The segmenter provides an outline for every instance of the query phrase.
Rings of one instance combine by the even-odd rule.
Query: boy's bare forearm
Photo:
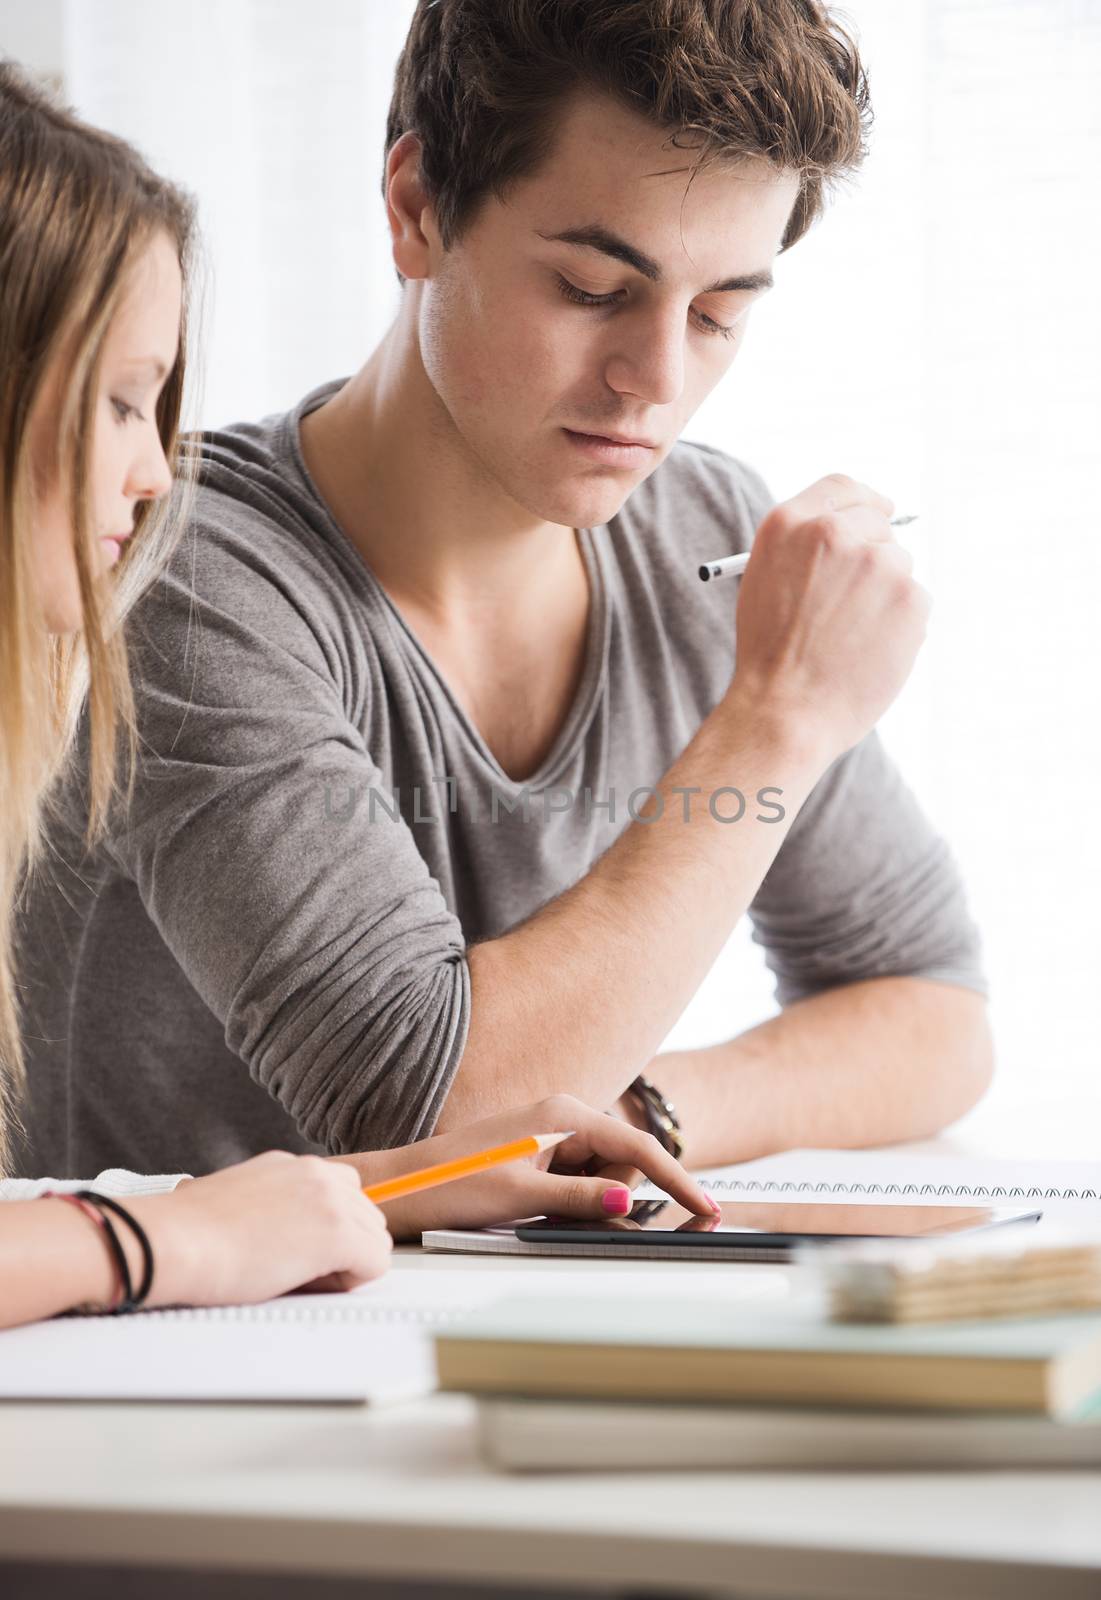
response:
[[[705,1049],[670,1053],[657,1057],[647,1070],[677,1107],[686,1139],[685,1162],[694,1169],[750,1159],[785,1149],[866,1146],[929,1137],[965,1113],[984,1094],[993,1070],[993,1051],[985,1001],[976,991],[917,977],[901,976],[866,980],[835,987],[789,1006],[782,1013],[730,1040]]]
[[[466,1050],[439,1123],[441,1130],[553,1092],[567,1091],[597,1106],[610,1106],[655,1053],[753,897],[828,757],[790,723],[765,716],[732,693],[722,702],[660,784],[648,808],[653,820],[635,822],[579,883],[518,928],[469,951],[473,1009]],[[739,812],[735,789],[745,797],[745,813],[737,822],[719,820]]]
[[[866,485],[833,473],[771,510],[758,527],[736,609],[737,665],[730,689],[660,785],[660,816],[632,824],[586,878],[518,929],[469,953],[473,1000],[468,1042],[442,1117],[449,1126],[499,1107],[565,1089],[596,1105],[611,1106],[656,1051],[754,896],[812,787],[832,759],[852,747],[874,726],[907,678],[925,631],[930,598],[911,579],[912,560],[893,540],[889,520],[894,503]],[[734,787],[746,797],[746,815],[735,824],[719,820]],[[781,791],[782,820],[756,802],[769,787]]]

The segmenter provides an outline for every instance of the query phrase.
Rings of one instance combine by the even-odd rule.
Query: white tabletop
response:
[[[476,1455],[472,1404],[465,1397],[443,1395],[391,1408],[30,1404],[0,1405],[0,1555],[7,1559],[219,1568],[513,1586],[613,1593],[648,1585],[669,1592],[748,1597],[893,1597],[972,1600],[988,1595],[1096,1597],[1101,1593],[1101,1473],[654,1473],[515,1477],[487,1470]],[[433,1257],[406,1248],[395,1253],[394,1273],[456,1274],[473,1270],[472,1258]],[[503,1292],[531,1263],[505,1258],[475,1263],[477,1271],[499,1274]],[[743,1273],[747,1294],[780,1268],[726,1266],[723,1277]],[[605,1264],[545,1262],[539,1270],[591,1273],[604,1279]],[[657,1261],[650,1267],[663,1292],[671,1289],[682,1267]]]

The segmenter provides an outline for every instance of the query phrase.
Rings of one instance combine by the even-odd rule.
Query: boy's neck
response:
[[[419,351],[399,319],[362,369],[332,399],[302,420],[301,440],[307,466],[331,513],[362,556],[508,774],[520,779],[537,768],[570,710],[581,679],[591,598],[584,564],[573,529],[539,520],[501,490],[465,448],[420,362]]]
[[[466,446],[426,374],[403,307],[402,313],[361,370],[328,402],[302,421],[301,437],[307,467],[336,520],[395,602],[410,601],[444,620],[478,612],[493,603],[514,605],[526,590],[535,593],[559,570],[576,567],[578,556],[572,530],[540,519],[505,493]]]

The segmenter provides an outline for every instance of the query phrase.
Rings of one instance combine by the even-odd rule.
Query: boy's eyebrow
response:
[[[560,242],[601,252],[629,266],[651,281],[662,282],[663,274],[659,264],[642,251],[601,225],[589,225],[549,235],[537,229],[538,236],[550,242]],[[704,293],[735,292],[739,291],[766,292],[775,284],[770,270],[762,269],[724,280],[709,287]]]

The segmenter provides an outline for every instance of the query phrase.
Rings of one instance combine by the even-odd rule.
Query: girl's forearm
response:
[[[8,1327],[69,1311],[82,1304],[109,1305],[117,1294],[116,1272],[101,1230],[75,1207],[57,1198],[0,1203],[0,1281],[4,1285],[0,1303],[0,1327]],[[130,1241],[123,1241],[130,1261]]]

